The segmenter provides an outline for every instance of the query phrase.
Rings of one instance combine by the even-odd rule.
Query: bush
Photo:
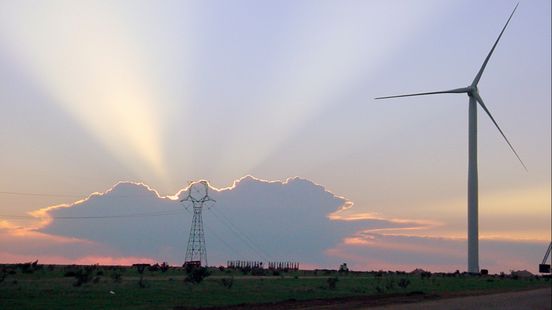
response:
[[[402,288],[402,289],[406,289],[409,285],[410,284],[410,280],[405,278],[401,278],[399,281],[398,286]]]
[[[389,279],[385,284],[385,289],[389,291],[390,290],[394,289],[395,285],[395,281],[393,279]]]
[[[0,273],[0,283],[2,283],[5,279],[7,276],[8,272],[4,267]]]
[[[185,270],[186,274],[191,274],[196,267],[197,269],[197,267],[191,264],[184,264],[183,266]]]
[[[21,271],[23,273],[33,273],[34,271],[38,269],[38,260],[31,262],[21,263],[16,265]]]
[[[76,281],[73,285],[76,287],[80,287],[81,285],[89,282],[92,278],[92,276],[93,268],[90,268],[86,267],[78,270],[75,275]]]
[[[234,281],[234,278],[232,277],[230,278],[222,278],[221,280],[221,284],[225,287],[229,289],[231,289],[233,285]]]
[[[336,285],[339,280],[337,277],[332,277],[327,279],[328,288],[333,290],[334,289],[336,288]]]
[[[251,275],[256,276],[265,276],[266,274],[266,273],[265,269],[261,268],[254,268],[252,269],[251,270]]]
[[[243,275],[246,275],[251,272],[252,268],[251,270],[251,267],[247,266],[247,267],[240,268],[240,272],[241,271]]]
[[[136,267],[139,274],[140,274],[140,278],[138,284],[140,288],[145,288],[146,286],[146,285],[143,280],[143,274],[146,268],[148,268],[150,271],[151,265],[149,264],[133,264],[135,265],[132,265]]]
[[[119,283],[122,281],[122,277],[121,273],[117,272],[113,272],[110,276],[112,278],[114,282]]]
[[[206,267],[196,267],[195,269],[194,267],[186,277],[184,281],[190,283],[194,284],[198,284],[202,282],[204,278],[205,278],[210,275],[210,273]]]
[[[340,265],[338,272],[341,273],[348,273],[349,271],[349,269],[346,263],[344,263]]]
[[[75,277],[77,273],[75,271],[71,270],[69,271],[68,271],[64,273],[64,277]]]

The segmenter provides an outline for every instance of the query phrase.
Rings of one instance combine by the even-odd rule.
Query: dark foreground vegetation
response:
[[[443,274],[424,272],[411,273],[397,272],[352,272],[345,270],[294,270],[238,269],[216,268],[170,267],[166,264],[146,265],[136,265],[131,267],[113,266],[42,265],[34,262],[24,264],[0,265],[0,309],[149,309],[182,309],[198,307],[219,307],[235,305],[270,304],[283,302],[287,304],[309,300],[334,300],[342,298],[386,298],[390,296],[400,299],[405,296],[432,296],[445,293],[514,290],[551,286],[551,279],[535,276],[499,275],[476,276],[458,273]]]

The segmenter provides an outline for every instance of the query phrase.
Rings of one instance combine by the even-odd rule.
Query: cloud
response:
[[[248,176],[235,181],[231,186],[219,189],[211,187],[210,195],[217,203],[204,207],[203,215],[209,265],[225,264],[226,260],[276,260],[299,261],[306,266],[332,268],[345,261],[355,270],[410,270],[418,267],[438,271],[465,270],[466,246],[465,238],[435,237],[436,232],[447,227],[442,223],[417,219],[388,218],[377,213],[355,213],[353,202],[331,192],[322,186],[301,178],[291,178],[284,181],[267,181]],[[7,222],[0,222],[0,240],[3,246],[2,261],[39,259],[44,262],[125,264],[140,261],[166,261],[172,264],[183,263],[191,223],[192,211],[179,201],[187,195],[187,188],[172,196],[160,196],[158,192],[142,183],[121,182],[105,192],[92,194],[88,197],[71,204],[54,206],[31,212],[40,220],[36,227],[20,227]],[[481,267],[496,272],[523,269],[535,270],[545,246],[541,241],[481,238]]]
[[[38,259],[43,262],[56,263],[73,263],[85,256],[94,255],[98,256],[107,255],[116,256],[117,251],[97,242],[79,239],[77,238],[51,235],[21,227],[9,225],[0,225],[0,243],[3,247],[0,251],[1,262],[13,262],[28,261]]]
[[[338,210],[350,208],[351,202],[328,191],[323,187],[301,178],[291,178],[285,181],[265,181],[249,176],[238,180],[230,187],[212,190],[210,194],[217,203],[203,210],[203,217],[208,257],[210,264],[221,264],[230,259],[269,260],[291,260],[321,264],[332,264],[331,257],[324,255],[325,250],[340,243],[345,237],[364,227],[378,228],[398,226],[393,223],[382,220],[348,222],[331,220]],[[187,193],[183,190],[173,197],[162,197],[154,190],[141,183],[121,182],[106,192],[94,194],[87,198],[72,204],[50,207],[32,213],[44,220],[44,226],[37,231],[49,235],[69,237],[101,244],[113,249],[124,255],[136,257],[150,257],[155,260],[181,263],[184,257],[191,221],[191,210],[187,210],[179,201]]]
[[[420,267],[427,270],[450,272],[457,270],[463,271],[466,267],[467,242],[465,238],[441,237],[390,233],[385,230],[366,230],[347,238],[337,246],[327,250],[326,254],[349,261],[352,269],[369,270],[412,270]],[[520,240],[480,238],[480,268],[487,269],[492,273],[506,272],[524,269],[537,273],[538,269],[538,264],[542,259],[547,243],[540,240]]]
[[[322,186],[301,178],[291,178],[284,181],[267,181],[248,176],[235,181],[232,186],[220,189],[212,188],[210,195],[217,203],[203,210],[203,217],[209,264],[221,264],[230,259],[259,260],[290,260],[303,262],[316,266],[330,267],[339,263],[339,258],[325,254],[328,249],[338,245],[348,237],[361,230],[406,229],[419,224],[414,221],[396,219],[388,220],[383,217],[350,214],[353,203],[345,198],[332,193]],[[43,226],[37,230],[45,235],[69,237],[103,245],[121,255],[136,257],[150,257],[155,260],[178,264],[183,261],[190,228],[192,212],[179,202],[186,194],[185,188],[173,196],[161,197],[155,190],[141,183],[121,182],[103,193],[94,193],[87,198],[68,205],[54,206],[36,211],[32,214],[42,219]]]

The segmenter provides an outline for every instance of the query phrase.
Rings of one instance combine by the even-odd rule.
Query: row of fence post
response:
[[[227,268],[252,268],[250,269],[257,268],[264,268],[263,262],[259,261],[254,261],[228,260],[227,263]],[[294,262],[282,261],[280,262],[267,262],[268,269],[285,270],[299,270],[299,262]]]

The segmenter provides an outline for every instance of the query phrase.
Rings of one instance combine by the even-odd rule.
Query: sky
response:
[[[151,257],[148,251],[121,251],[121,244],[107,244],[75,230],[55,230],[41,218],[28,218],[38,210],[59,205],[80,206],[75,203],[95,192],[104,193],[122,181],[143,183],[163,197],[176,195],[192,180],[207,179],[215,190],[227,188],[249,174],[261,183],[299,177],[350,203],[351,207],[335,215],[338,205],[305,198],[320,217],[319,227],[350,227],[337,233],[332,229],[319,229],[325,243],[316,250],[320,258],[301,256],[307,264],[324,266],[344,259],[361,269],[424,267],[437,270],[463,269],[466,232],[467,156],[467,96],[445,95],[374,101],[377,96],[463,87],[470,84],[516,3],[505,1],[350,1],[87,1],[0,1],[0,207],[1,243],[18,236],[18,244],[26,247],[3,251],[0,261],[40,258],[63,262],[78,261],[77,249],[103,247],[104,258],[111,257],[120,262]],[[479,109],[479,176],[481,263],[502,271],[513,269],[535,270],[551,238],[551,3],[545,0],[521,1],[478,86],[485,103],[529,169],[525,171],[486,115]],[[36,244],[58,244],[62,250],[56,259],[44,254]],[[419,254],[429,247],[436,255],[427,261]],[[181,232],[189,230],[189,217],[183,214]],[[370,224],[375,220],[388,223],[375,232]],[[250,214],[256,214],[263,198],[256,204],[248,204]],[[177,264],[180,249],[168,257]],[[495,253],[513,258],[498,262]],[[278,195],[268,195],[272,203],[278,205]],[[223,262],[225,252],[214,248]]]

